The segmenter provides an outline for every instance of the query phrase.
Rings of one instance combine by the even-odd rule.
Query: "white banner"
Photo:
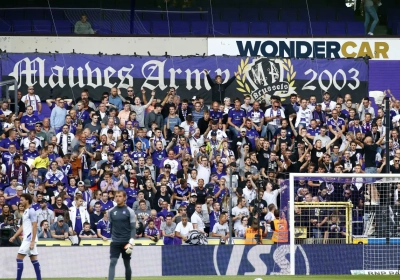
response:
[[[312,57],[323,58],[354,58],[368,56],[373,59],[392,60],[400,60],[400,52],[397,51],[400,47],[400,38],[388,38],[382,39],[376,38],[352,38],[354,39],[346,38],[208,38],[208,55],[252,56],[279,57],[312,58]]]
[[[100,278],[106,279],[108,275],[110,248],[109,246],[91,246],[89,247],[73,246],[71,247],[38,247],[39,254],[38,259],[41,266],[42,278]],[[145,276],[162,276],[162,246],[135,246],[132,253],[131,264],[133,278]],[[18,247],[1,247],[0,262],[3,264],[0,270],[0,279],[7,278],[15,279],[17,270],[15,258],[18,251]],[[31,278],[36,279],[36,277],[33,266],[30,261],[29,257],[25,257],[24,264],[23,279]],[[115,277],[123,277],[125,280],[125,271],[122,259],[120,258],[117,264]]]

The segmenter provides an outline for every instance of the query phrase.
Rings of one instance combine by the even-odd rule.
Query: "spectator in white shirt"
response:
[[[312,117],[312,113],[310,109],[308,108],[307,107],[307,101],[304,97],[303,99],[301,99],[300,107],[297,113],[296,122],[295,127],[299,127],[300,124],[303,128],[307,128],[310,124]]]
[[[265,113],[265,123],[267,123],[267,131],[268,131],[273,135],[274,135],[276,130],[281,127],[281,120],[285,118],[285,114],[283,109],[279,107],[279,102],[278,100],[274,100],[271,108],[267,109]]]
[[[182,240],[184,243],[187,239],[188,234],[192,231],[193,231],[193,227],[192,223],[188,222],[188,217],[186,214],[182,214],[181,222],[178,223],[175,229],[175,237],[182,239]]]

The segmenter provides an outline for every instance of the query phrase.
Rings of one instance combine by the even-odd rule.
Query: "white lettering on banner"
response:
[[[158,81],[158,87],[162,90],[163,90],[167,87],[164,83],[164,65],[166,61],[167,60],[161,61],[152,60],[145,63],[142,68],[142,74],[146,79],[146,80],[142,86],[143,88],[147,88],[150,90],[154,90],[157,86],[147,83],[147,81]],[[150,76],[146,76],[145,71],[147,66],[150,71],[151,71],[149,75]],[[158,71],[158,76],[152,76],[153,74],[157,69]]]
[[[225,273],[221,272],[218,260],[218,250],[220,246],[214,246],[213,261],[215,271],[218,276],[223,275],[237,275],[241,272],[240,274],[244,272],[244,275],[268,275],[268,269],[267,265],[260,256],[263,255],[270,255],[272,247],[271,245],[257,245],[250,248],[245,256],[245,248],[248,246],[232,246],[232,251],[229,260],[229,262],[226,267]],[[273,271],[269,274],[273,275],[286,275],[290,273],[290,264],[287,257],[290,253],[290,246],[288,245],[277,246],[273,254],[274,270],[278,268],[278,272]],[[308,258],[303,248],[299,245],[295,247],[300,251],[303,258],[306,275],[309,275],[310,271]],[[254,270],[250,271],[240,271],[240,266],[243,259],[244,258],[253,266]]]
[[[89,66],[89,62],[88,61],[85,65],[85,68],[87,72],[87,85],[94,88],[94,89],[102,85],[102,78],[101,71],[99,68],[95,68],[93,71]],[[93,83],[93,74],[96,74],[96,78],[97,82],[95,83]]]
[[[340,69],[334,73],[333,77],[329,70],[323,70],[319,75],[314,69],[309,69],[303,74],[307,75],[312,74],[311,79],[303,85],[302,90],[314,90],[317,88],[310,84],[314,82],[318,77],[318,81],[320,88],[324,91],[328,91],[332,85],[332,83],[337,90],[342,90],[346,84],[347,80],[347,76],[345,72],[341,69]],[[356,68],[352,68],[347,72],[350,74],[354,73],[354,75],[350,76],[350,79],[354,81],[354,85],[350,82],[346,85],[353,90],[360,86],[360,81],[358,78],[359,72]],[[337,78],[337,73],[341,75],[343,79],[341,87],[338,85]],[[325,85],[322,79],[324,74],[328,77],[328,85]]]
[[[59,66],[55,66],[51,68],[52,72],[52,73],[49,78],[49,84],[51,88],[53,88],[58,85],[59,87],[63,88],[65,85],[63,77],[63,73],[64,67]],[[58,79],[59,80],[55,83],[53,79],[54,77],[55,75]],[[54,72],[56,71],[57,73]]]
[[[116,73],[116,70],[110,66],[109,66],[105,69],[104,70],[104,87],[112,88],[113,87],[117,84],[115,83],[110,83],[110,77]]]
[[[121,81],[118,86],[118,88],[123,88],[127,89],[128,87],[133,85],[133,78],[130,74],[131,71],[133,70],[134,66],[135,65],[131,64],[131,68],[126,67],[122,67],[119,71],[118,69],[118,77]],[[126,79],[128,80],[127,83],[123,83],[125,80]],[[126,74],[122,74],[125,72],[126,72]]]
[[[181,74],[182,72],[180,68],[176,69],[176,70],[172,68],[168,70],[170,74],[170,85],[168,86],[173,87],[177,89],[180,87],[175,84],[176,79],[176,73]]]
[[[208,90],[212,89],[206,81],[207,80],[206,75],[203,70],[201,73],[198,69],[192,71],[188,69],[184,72],[186,72],[186,87],[189,91],[190,90],[193,88],[191,82],[192,74],[195,74],[195,87],[198,91],[199,90],[202,88],[201,84],[201,80],[200,76],[203,75],[204,85],[205,83],[205,88]]]

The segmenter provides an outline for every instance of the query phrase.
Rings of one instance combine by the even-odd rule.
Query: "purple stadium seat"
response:
[[[344,22],[330,22],[328,23],[327,34],[332,35],[345,35],[346,33],[346,23]]]
[[[282,9],[280,12],[280,21],[285,22],[293,21],[297,21],[297,10],[293,9]]]
[[[350,35],[365,35],[364,26],[365,25],[361,22],[347,22],[347,34]]]
[[[113,21],[112,24],[112,33],[115,34],[130,34],[130,21],[124,20],[120,20],[116,21]],[[134,23],[134,27],[135,29],[135,24],[139,24],[141,22],[135,21]]]
[[[11,28],[12,26],[10,21],[6,20],[4,20],[0,19],[0,33],[10,33],[12,32],[12,28]]]
[[[207,22],[203,21],[194,21],[192,22],[191,23],[191,31],[193,35],[208,35],[209,33],[209,25]]]
[[[288,27],[286,22],[270,22],[269,27],[269,33],[272,35],[287,35],[288,33]]]
[[[308,33],[311,35],[326,35],[326,22],[311,22],[308,26]]]
[[[210,34],[214,34],[218,36],[223,35],[229,35],[229,24],[228,22],[224,22],[218,21],[220,22],[214,22],[214,24],[210,26]]]
[[[55,24],[54,22],[55,28],[53,25],[53,29],[55,33],[60,34],[68,34],[73,33],[73,27],[70,21],[68,20],[55,20]]]
[[[134,24],[134,31],[133,29],[134,34],[151,34],[151,22],[147,21],[136,21]]]
[[[237,8],[226,8],[222,10],[221,17],[223,20],[230,21],[239,21],[240,19],[240,10]]]
[[[48,34],[52,33],[52,21],[48,20],[33,20],[33,32],[35,33],[44,34]]]
[[[337,20],[336,15],[336,11],[333,9],[329,9],[323,8],[318,10],[318,15],[317,17],[319,21],[323,21],[330,22],[335,21]]]
[[[32,21],[30,20],[14,20],[13,23],[13,29],[15,33],[31,33],[32,31]]]
[[[298,12],[298,20],[301,21],[315,21],[317,19],[317,15],[318,11],[315,9],[308,9],[310,10],[304,9],[299,9]]]
[[[156,21],[152,22],[152,34],[159,35],[170,35],[170,32],[168,24],[164,21]]]
[[[400,22],[398,22],[396,26],[397,27],[393,29],[393,34],[397,34],[397,36],[400,32]]]
[[[250,34],[253,35],[268,35],[269,33],[269,26],[267,22],[254,22],[250,23]]]
[[[190,23],[185,21],[180,21],[176,22],[171,22],[171,34],[176,35],[184,35],[186,36],[191,34],[190,25]]]
[[[260,12],[260,20],[263,21],[267,22],[268,21],[272,22],[279,21],[279,10],[277,9],[262,9]]]
[[[230,34],[235,35],[247,35],[249,34],[249,30],[248,23],[246,22],[231,22],[230,29]]]
[[[289,22],[289,34],[292,35],[307,35],[307,22]]]
[[[354,10],[350,9],[341,9],[337,11],[337,15],[338,21],[354,21]]]
[[[104,21],[96,21],[92,23],[92,29],[96,31],[97,31],[98,34],[111,34],[112,30],[111,21],[106,21],[102,20]]]
[[[28,9],[26,10],[25,11],[25,17],[26,19],[35,20],[43,20],[44,18],[44,10],[42,9]]]
[[[259,10],[255,8],[249,8],[242,10],[241,15],[241,20],[245,22],[251,22],[258,21],[259,19]]]

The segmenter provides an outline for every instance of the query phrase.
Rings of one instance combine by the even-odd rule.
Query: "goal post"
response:
[[[363,271],[354,271],[358,274],[365,274],[384,273],[390,274],[400,270],[400,254],[399,250],[400,224],[392,214],[400,212],[400,176],[392,174],[348,173],[289,173],[289,197],[288,209],[289,219],[290,275],[296,275],[296,251],[299,241],[298,237],[303,234],[301,238],[305,238],[303,232],[299,232],[297,225],[299,224],[298,219],[301,209],[311,207],[326,208],[328,212],[332,213],[334,208],[342,212],[345,223],[343,230],[345,236],[342,243],[366,244],[358,240],[370,240],[370,245],[364,246],[363,253]],[[306,185],[308,181],[325,183],[323,189],[327,186],[335,186],[337,192],[341,194],[342,201],[316,203],[303,201],[299,202],[298,191],[301,186],[307,189],[312,189]],[[363,212],[360,216],[360,221],[351,221],[352,212],[359,209],[349,202],[350,208],[346,204],[346,189],[354,189],[362,198],[352,202],[358,204],[362,200]],[[358,237],[351,229],[360,222],[362,227],[358,229]],[[324,245],[312,236],[307,244],[319,244]],[[376,254],[372,253],[374,249],[372,243],[380,245]],[[326,214],[331,217],[335,215]],[[311,190],[315,193],[315,189]]]
[[[14,102],[15,106],[15,113],[17,116],[19,111],[18,102],[18,95],[17,97],[18,89],[18,83],[16,79],[9,79],[11,80],[1,81],[0,82],[0,89],[2,89],[2,87],[5,87],[5,90],[1,90],[5,92],[5,97],[3,97],[4,99],[8,101],[10,98],[10,91],[14,91],[14,99],[15,100],[10,103],[13,103]]]

